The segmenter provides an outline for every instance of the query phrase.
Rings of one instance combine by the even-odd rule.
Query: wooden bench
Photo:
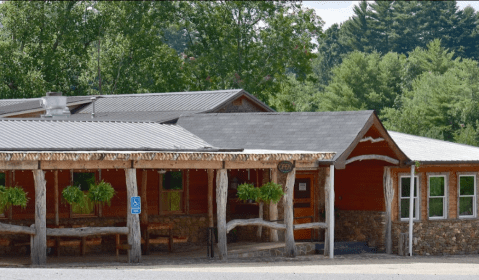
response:
[[[55,248],[56,256],[60,256],[60,247],[75,247],[79,248],[82,256],[84,256],[86,252],[86,246],[93,246],[100,245],[102,241],[102,237],[81,237],[81,239],[74,239],[70,238],[66,239],[60,237],[51,238],[47,239],[47,247],[51,247]],[[66,228],[62,225],[58,226],[47,226],[53,228]],[[76,228],[85,227],[84,225],[75,225],[71,228]],[[48,246],[49,241],[53,246]]]
[[[185,243],[188,241],[188,237],[173,236],[172,232],[174,225],[173,223],[150,223],[141,225],[142,236],[141,243],[144,244],[143,249],[143,254],[147,255],[149,254],[150,244],[164,244],[168,245],[169,252],[173,252],[173,243]],[[168,235],[156,235],[153,239],[149,234],[154,230],[168,230]]]

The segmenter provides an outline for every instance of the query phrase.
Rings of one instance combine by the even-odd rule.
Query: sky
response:
[[[303,1],[303,6],[314,9],[316,10],[316,14],[322,18],[325,23],[322,30],[325,30],[335,23],[341,23],[345,21],[350,17],[354,15],[353,7],[361,1]],[[473,7],[476,11],[479,10],[479,2],[473,1],[457,1],[457,5],[458,5],[460,9],[464,9],[465,7],[469,6]],[[373,1],[367,1],[370,2],[375,2]]]

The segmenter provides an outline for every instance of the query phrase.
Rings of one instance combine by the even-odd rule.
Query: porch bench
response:
[[[102,241],[102,237],[82,237],[79,239],[71,239],[73,238],[64,239],[60,237],[57,237],[52,239],[47,239],[47,243],[48,241],[54,242],[54,245],[48,247],[54,247],[56,251],[56,255],[60,257],[60,247],[75,247],[80,248],[80,252],[83,257],[86,252],[86,246],[93,246],[100,245]],[[84,225],[75,225],[71,228],[76,228],[85,227]],[[65,228],[65,226],[48,226],[54,228]]]
[[[173,223],[150,223],[141,225],[142,235],[141,243],[143,244],[144,252],[145,256],[149,254],[149,244],[164,244],[168,245],[169,252],[173,252],[173,243],[185,243],[188,241],[188,237],[176,236],[172,236],[172,232],[174,225]],[[168,230],[168,235],[155,235],[152,238],[150,235],[152,230]]]

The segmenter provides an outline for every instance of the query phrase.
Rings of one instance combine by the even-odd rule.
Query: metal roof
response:
[[[141,122],[145,121],[150,122],[165,122],[179,118],[182,115],[189,115],[201,112],[202,111],[175,111],[159,112],[155,111],[147,112],[138,112],[95,112],[95,118],[91,118],[91,114],[73,114],[68,117],[68,119],[73,120],[98,121],[130,121]]]
[[[214,149],[211,145],[179,126],[142,122],[102,122],[80,121],[50,120],[0,119],[0,151],[97,151],[101,150],[110,151],[152,151],[167,151],[210,150]]]
[[[0,106],[0,115],[8,115],[14,113],[26,113],[32,111],[44,110],[43,109],[39,102],[40,98],[34,98],[30,99],[18,100],[14,101],[15,102],[19,101],[20,102],[7,105]],[[90,102],[91,96],[67,96],[67,106],[73,103],[84,102]],[[7,100],[2,100],[5,102]]]
[[[205,112],[213,110],[242,94],[245,94],[252,99],[259,105],[274,111],[251,95],[240,89],[234,90],[205,91],[191,92],[157,93],[147,94],[135,94],[105,95],[99,96],[95,104],[95,108],[96,112],[167,112],[180,111]],[[92,106],[91,104],[76,112],[80,114],[85,113],[90,114],[92,111]]]
[[[352,111],[348,112],[303,112],[281,113],[230,113],[200,114],[179,117],[178,124],[216,147],[277,150],[292,150],[326,152],[332,152],[336,153],[334,160],[342,154],[352,143],[373,113],[373,111]]]
[[[412,135],[391,131],[387,131],[390,135],[404,153],[413,161],[428,162],[479,162],[479,147],[472,146],[434,139]]]

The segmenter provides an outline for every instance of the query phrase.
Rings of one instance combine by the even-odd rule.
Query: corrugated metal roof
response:
[[[207,111],[215,108],[241,92],[243,91],[239,89],[237,90],[205,91],[197,92],[162,93],[152,94],[113,95],[100,96],[95,103],[95,107],[96,112],[111,112],[156,111]],[[88,105],[77,113],[92,113],[92,105]]]
[[[387,131],[390,135],[404,153],[413,161],[430,162],[435,162],[474,161],[479,162],[479,147],[472,146],[439,140],[391,131]]]
[[[25,112],[33,110],[40,110],[43,108],[40,104],[40,98],[33,98],[31,99],[26,99],[20,102],[11,104],[8,104],[0,107],[0,115],[4,115],[14,113]],[[71,103],[74,103],[83,101],[88,102],[91,98],[91,96],[70,96],[68,97],[67,98],[67,105]]]
[[[357,136],[373,113],[373,111],[353,111],[349,112],[304,112],[282,113],[246,113],[200,114],[179,117],[178,124],[216,147],[241,148],[248,149],[289,150],[328,152],[336,152],[334,160],[346,150]]]
[[[201,150],[213,148],[210,144],[178,126],[154,123],[122,122],[100,122],[48,120],[0,119],[0,151],[19,150],[55,150],[59,151],[78,150],[155,150],[159,151],[172,150]]]
[[[39,98],[33,98],[31,99],[0,99],[0,107],[13,105],[26,102],[29,101],[35,100],[39,100]]]

